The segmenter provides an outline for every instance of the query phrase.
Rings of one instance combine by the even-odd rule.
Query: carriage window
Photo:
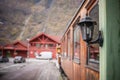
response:
[[[70,58],[70,30],[67,35],[67,50],[68,58]]]
[[[67,49],[67,40],[66,42],[67,39],[65,35],[64,42],[64,56],[67,57],[68,56]]]
[[[88,58],[89,62],[99,63],[99,47],[96,46],[96,45],[92,45],[90,46],[89,59]]]
[[[65,36],[64,41],[63,45],[64,43],[63,47],[64,46],[63,50],[64,52],[63,53],[64,57],[67,57],[66,48],[66,37]]]
[[[95,70],[95,69],[99,71],[99,54],[100,56],[99,51],[99,45],[97,44],[90,44],[89,47],[89,51],[87,56],[88,56],[87,62],[88,66],[89,66]],[[97,3],[91,10],[89,13],[89,15],[93,20],[97,22],[97,25],[95,25],[93,37],[93,41],[96,40],[97,36],[98,36],[99,26],[99,8]]]
[[[64,56],[64,41],[62,41],[62,47],[61,45],[62,53],[63,58]]]
[[[62,48],[62,56],[65,57],[65,38],[63,38],[62,43],[61,50]]]
[[[76,25],[74,28],[74,57],[73,57],[75,62],[80,63],[80,31],[79,26]]]

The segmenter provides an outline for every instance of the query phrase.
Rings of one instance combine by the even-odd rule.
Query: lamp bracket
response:
[[[98,36],[94,41],[89,42],[89,44],[93,44],[98,43],[102,48],[103,44],[103,40],[102,33],[103,32],[99,31]]]

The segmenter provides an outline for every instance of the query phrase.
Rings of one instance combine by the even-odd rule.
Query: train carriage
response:
[[[78,10],[73,17],[71,21],[68,25],[66,30],[61,40],[61,65],[60,65],[62,70],[63,70],[69,80],[99,80],[99,48],[98,44],[91,44],[88,46],[83,40],[81,32],[80,27],[78,24],[82,18],[86,17],[84,16],[89,16],[98,23],[97,24],[96,26],[95,26],[93,38],[94,40],[96,37],[97,34],[98,36],[99,24],[99,19],[98,0],[82,0],[82,2]]]

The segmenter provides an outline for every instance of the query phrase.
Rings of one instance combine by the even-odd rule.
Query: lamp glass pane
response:
[[[74,57],[73,58],[75,62],[80,63],[80,30],[79,26],[75,26],[74,29],[74,35],[73,39],[74,43],[74,50],[73,48],[74,52]]]
[[[87,32],[86,25],[85,24],[81,24],[81,28],[82,36],[83,40],[86,41],[86,36],[87,38],[86,34]]]
[[[93,23],[88,23],[87,26],[87,41],[91,41],[92,40],[93,30],[94,28]]]

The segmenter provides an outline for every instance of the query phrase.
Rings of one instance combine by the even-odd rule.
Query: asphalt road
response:
[[[1,67],[0,68],[0,80],[62,80],[61,76],[59,72],[59,71],[55,65],[56,64],[52,61],[45,60],[43,61],[35,61],[31,62],[31,61],[24,63],[17,64],[9,63],[0,63]]]

